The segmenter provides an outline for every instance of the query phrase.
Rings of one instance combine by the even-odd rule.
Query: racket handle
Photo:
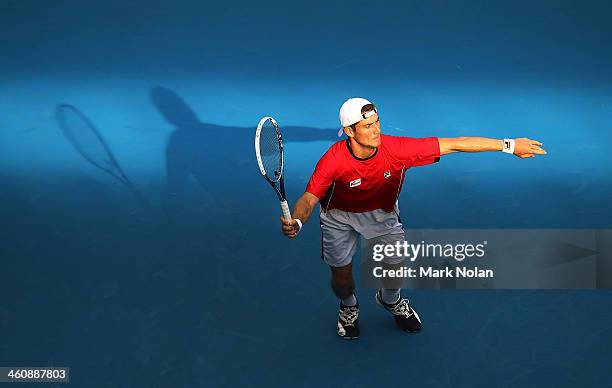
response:
[[[288,204],[286,200],[284,200],[280,202],[280,203],[283,214],[283,218],[287,219],[285,220],[290,220],[292,219]]]

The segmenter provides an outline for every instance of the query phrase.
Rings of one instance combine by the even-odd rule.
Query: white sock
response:
[[[352,296],[345,299],[341,299],[342,304],[347,307],[354,306],[357,304],[357,300],[354,293],[350,295]]]
[[[400,298],[400,289],[382,289],[381,292],[382,301],[387,304],[391,305],[396,303]]]

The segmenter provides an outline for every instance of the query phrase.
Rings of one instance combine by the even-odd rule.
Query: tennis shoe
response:
[[[381,292],[379,289],[375,295],[376,303],[378,304],[391,313],[394,317],[396,325],[403,331],[414,332],[420,331],[422,327],[421,321],[416,311],[411,308],[407,300],[400,297],[398,301],[393,304],[386,304],[382,299]]]
[[[359,325],[359,305],[351,306],[345,306],[340,302],[339,315],[337,325],[337,334],[344,339],[350,340],[358,338],[360,334]]]

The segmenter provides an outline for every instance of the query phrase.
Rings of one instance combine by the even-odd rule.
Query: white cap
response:
[[[376,111],[376,110],[362,114],[361,110],[365,105],[372,104],[371,102],[363,98],[350,98],[344,102],[340,109],[339,116],[341,127],[338,133],[339,138],[343,133],[343,128],[357,123],[362,120],[372,116]]]

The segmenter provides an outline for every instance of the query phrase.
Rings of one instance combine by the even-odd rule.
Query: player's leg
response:
[[[352,272],[352,262],[342,267],[330,267],[331,271],[331,286],[334,293],[341,301],[346,306],[353,306],[357,304],[356,298],[354,292],[355,288],[355,284]]]
[[[322,258],[331,269],[331,287],[334,293],[340,300],[339,314],[337,324],[337,334],[346,339],[359,338],[359,306],[354,292],[355,286],[352,271],[352,258],[356,249],[358,233],[345,222],[345,213],[337,211],[321,214],[322,248]]]
[[[373,246],[380,245],[404,246],[405,238],[404,230],[397,213],[389,213],[379,210],[363,215],[358,227],[364,236],[362,243],[362,260],[372,261]],[[377,290],[375,297],[377,303],[392,314],[396,323],[401,330],[412,332],[417,332],[421,330],[422,324],[419,316],[409,304],[408,300],[401,297],[400,291],[405,278],[384,276],[380,279],[383,286]],[[383,270],[390,270],[394,272],[404,266],[405,257],[394,250],[394,255],[386,255],[381,263]],[[368,223],[371,217],[376,221],[370,230]],[[385,231],[385,234],[377,235]],[[381,226],[386,229],[381,230]]]

